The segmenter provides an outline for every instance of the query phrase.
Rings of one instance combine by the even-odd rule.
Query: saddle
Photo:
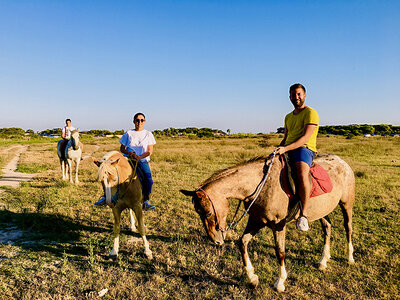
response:
[[[292,220],[295,216],[300,208],[300,199],[296,191],[296,187],[295,180],[296,176],[295,171],[290,162],[287,154],[280,155],[279,158],[282,164],[282,169],[280,175],[280,181],[282,189],[286,193],[289,198],[289,204],[287,221]],[[311,187],[310,198],[318,196],[332,191],[333,187],[331,180],[327,171],[321,166],[313,162],[310,169],[309,179]]]

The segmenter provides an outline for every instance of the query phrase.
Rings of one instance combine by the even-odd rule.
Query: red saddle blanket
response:
[[[310,174],[311,190],[310,197],[315,197],[321,195],[325,193],[329,193],[332,191],[333,187],[330,177],[327,171],[323,167],[319,165],[314,163],[310,170]],[[290,183],[287,165],[281,160],[282,164],[281,179],[281,185],[283,189],[290,199],[294,199],[294,194],[293,189]]]

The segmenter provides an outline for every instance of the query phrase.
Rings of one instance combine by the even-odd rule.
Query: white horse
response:
[[[72,174],[72,162],[75,162],[75,183],[79,183],[78,176],[79,164],[81,160],[82,151],[81,144],[79,140],[79,130],[73,130],[71,133],[71,137],[66,146],[64,150],[63,156],[61,152],[60,147],[62,140],[59,141],[57,145],[57,153],[60,160],[61,168],[64,181],[69,179],[71,183],[73,183]]]

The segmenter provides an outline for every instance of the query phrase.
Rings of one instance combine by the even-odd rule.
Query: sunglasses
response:
[[[145,121],[145,119],[135,119],[135,122],[142,123],[146,122]]]

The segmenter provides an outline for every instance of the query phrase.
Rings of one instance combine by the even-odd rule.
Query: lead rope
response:
[[[275,151],[270,155],[270,157],[272,156],[270,163],[268,166],[268,170],[267,173],[259,184],[256,189],[255,197],[254,198],[247,209],[236,222],[235,219],[241,203],[241,201],[240,201],[235,214],[233,220],[229,226],[224,230],[222,231],[226,231],[230,230],[239,223],[244,216],[248,213],[250,209],[257,199],[261,191],[264,186],[267,179],[270,173],[271,167],[273,163],[273,161],[276,155],[277,150],[273,150]]]

